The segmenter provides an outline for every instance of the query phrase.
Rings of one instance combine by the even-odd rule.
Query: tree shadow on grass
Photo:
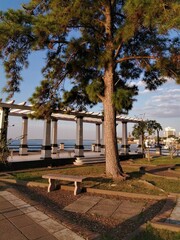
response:
[[[145,174],[142,172],[138,171],[134,171],[129,173],[127,171],[128,176],[129,174],[129,179],[139,179]]]
[[[86,183],[88,183],[88,186],[90,183],[91,187],[97,187],[101,184],[103,183],[104,184],[111,184],[113,183],[113,179],[109,178],[101,177],[89,177],[85,179]]]

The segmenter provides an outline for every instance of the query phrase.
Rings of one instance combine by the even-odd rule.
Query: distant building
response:
[[[164,136],[168,138],[168,137],[173,135],[176,136],[176,130],[175,129],[170,127],[166,127],[164,132]]]

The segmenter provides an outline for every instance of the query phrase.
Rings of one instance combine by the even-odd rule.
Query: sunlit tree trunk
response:
[[[104,79],[105,85],[105,89],[104,108],[104,133],[105,139],[106,167],[106,175],[115,178],[122,176],[122,169],[119,163],[119,159],[117,143],[116,128],[116,117],[115,108],[114,108],[112,99],[113,93],[113,67],[110,65],[108,69],[105,73]]]
[[[107,40],[106,43],[107,57],[108,55],[107,62],[105,65],[104,82],[105,87],[103,104],[104,106],[104,133],[106,160],[106,175],[115,178],[121,177],[123,175],[121,165],[120,167],[119,160],[118,149],[117,145],[116,124],[116,115],[115,108],[113,103],[114,83],[114,56],[113,43],[112,20],[112,11],[111,6],[110,4],[105,7],[105,14],[106,18],[105,22],[105,28]]]

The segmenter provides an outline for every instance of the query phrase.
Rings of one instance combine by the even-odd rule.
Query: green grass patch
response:
[[[179,240],[180,238],[180,233],[170,231],[166,230],[161,230],[153,228],[151,225],[148,225],[144,231],[143,231],[135,237],[130,240]]]
[[[172,159],[168,156],[162,156],[158,157],[155,157],[150,159],[150,161],[147,161],[149,160],[145,158],[141,159],[134,160],[134,163],[137,164],[145,164],[158,165],[162,165],[166,164],[164,165],[168,164],[166,165],[176,164],[180,164],[180,157],[175,157]]]
[[[30,181],[43,182],[47,182],[47,179],[42,179],[42,175],[50,173],[58,173],[68,175],[77,175],[86,176],[87,178],[83,183],[83,187],[92,187],[100,189],[125,192],[136,193],[148,194],[159,195],[167,195],[170,191],[175,193],[180,192],[180,186],[178,180],[174,180],[166,179],[161,177],[148,175],[144,175],[139,172],[139,167],[132,166],[124,167],[123,166],[123,170],[131,176],[126,181],[114,180],[105,176],[105,164],[95,164],[90,165],[75,167],[68,167],[49,169],[44,169],[34,170],[22,172],[17,172],[13,173],[13,177],[19,180]]]
[[[179,173],[180,173],[180,166],[177,166],[174,170]]]
[[[73,175],[92,176],[100,176],[104,174],[105,172],[105,166],[103,165],[91,165],[89,166],[72,167],[60,168],[44,169],[27,171],[23,172],[16,172],[12,174],[13,176],[19,180],[30,181],[36,181],[40,182],[44,181],[47,182],[47,180],[43,179],[42,180],[42,175],[54,173],[58,173],[66,175]]]
[[[167,179],[162,177],[156,176],[144,175],[140,178],[145,180],[152,184],[158,188],[163,190],[167,193],[171,193],[169,192],[176,193],[180,193],[180,187],[179,180],[175,180]]]

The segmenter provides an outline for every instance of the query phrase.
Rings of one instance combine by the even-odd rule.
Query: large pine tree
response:
[[[1,35],[0,44],[1,56],[3,60],[8,79],[6,89],[11,97],[15,91],[19,91],[19,84],[22,79],[20,73],[24,66],[28,65],[28,56],[32,51],[43,50],[47,52],[46,64],[43,69],[44,79],[41,84],[36,90],[31,100],[38,115],[50,115],[54,108],[62,105],[63,101],[60,90],[64,79],[68,78],[72,85],[72,89],[64,93],[64,105],[76,106],[80,109],[84,108],[86,104],[92,105],[100,101],[103,103],[104,112],[106,157],[106,174],[115,178],[124,176],[119,161],[116,136],[116,114],[132,108],[133,98],[137,93],[137,87],[130,84],[131,79],[135,80],[142,76],[147,88],[153,90],[165,82],[168,77],[180,82],[178,69],[179,59],[179,39],[173,36],[177,35],[176,31],[180,25],[179,20],[180,5],[178,0],[81,0],[31,0],[29,4],[23,6],[25,10],[10,10],[5,13],[1,13],[0,31]],[[174,33],[170,34],[172,29]]]

